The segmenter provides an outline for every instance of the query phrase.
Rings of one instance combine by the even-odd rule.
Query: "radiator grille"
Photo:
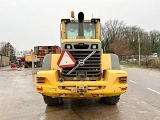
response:
[[[95,53],[87,60],[83,66],[80,66],[70,74],[68,76],[67,73],[73,68],[64,68],[62,71],[62,75],[65,80],[76,80],[73,78],[77,78],[77,80],[87,80],[85,79],[92,80],[96,80],[100,79],[101,75],[101,56],[100,58],[101,54],[100,51],[96,51],[96,53]],[[93,52],[91,51],[70,51],[70,52],[75,59],[76,61],[76,63],[77,65],[79,60],[83,60],[85,58],[91,53]]]

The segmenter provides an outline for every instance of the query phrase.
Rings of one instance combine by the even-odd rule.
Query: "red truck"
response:
[[[40,68],[42,66],[42,62],[45,55],[50,54],[60,54],[61,52],[61,48],[59,46],[55,45],[51,46],[34,46],[34,54],[37,55],[37,58],[40,58]]]
[[[43,57],[47,54],[51,54],[49,53],[56,54],[60,54],[61,52],[61,48],[59,46],[55,45],[53,46],[35,46],[34,49],[34,54],[38,56],[36,57]]]

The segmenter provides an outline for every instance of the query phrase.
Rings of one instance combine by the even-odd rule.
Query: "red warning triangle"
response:
[[[65,51],[67,50],[63,51],[62,52],[59,59],[57,63],[57,65],[61,68],[74,67],[76,62],[76,61],[69,51]]]

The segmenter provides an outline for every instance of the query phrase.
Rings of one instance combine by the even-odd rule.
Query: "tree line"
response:
[[[101,26],[101,33],[102,47],[105,53],[114,53],[120,56],[127,56],[134,55],[138,55],[139,49],[139,43],[140,45],[140,50],[142,55],[149,55],[153,53],[157,53],[160,54],[160,33],[158,30],[154,30],[147,32],[143,29],[137,26],[129,26],[123,21],[117,20],[119,19],[113,19],[115,20],[110,20],[106,21],[104,25]],[[0,42],[0,54],[5,55],[9,55],[9,52],[11,58],[15,56],[15,50],[13,46],[8,42]]]
[[[15,61],[16,59],[15,53],[15,49],[12,44],[8,43],[10,42],[6,42],[2,41],[4,42],[0,42],[0,55],[7,56],[10,58],[10,61]]]
[[[139,27],[135,26],[128,26],[124,21],[120,21],[116,19],[112,20],[110,20],[106,21],[104,25],[102,25],[101,29],[101,33],[102,47],[105,53],[114,53],[118,55],[123,56],[138,55],[139,49],[139,44],[140,46],[140,50],[142,55],[149,55],[153,53],[160,53],[160,33],[158,30],[154,30],[147,32],[143,29]]]

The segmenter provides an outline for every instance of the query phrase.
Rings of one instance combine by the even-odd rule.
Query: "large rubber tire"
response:
[[[119,102],[120,98],[120,95],[118,96],[106,97],[102,97],[101,100],[102,103],[109,105],[114,105]]]
[[[24,68],[29,68],[29,67],[28,63],[24,63]]]
[[[40,62],[37,62],[36,65],[37,67],[41,67]]]
[[[28,65],[29,68],[32,68],[32,62],[29,62]]]
[[[51,98],[53,97],[43,95],[44,101],[48,106],[55,106],[63,104],[63,99],[59,97],[60,98]]]

